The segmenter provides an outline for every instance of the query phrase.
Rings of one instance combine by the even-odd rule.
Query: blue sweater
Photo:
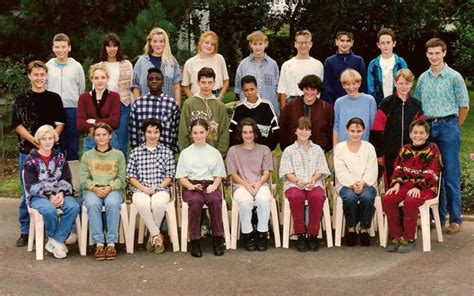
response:
[[[366,69],[364,61],[362,57],[351,52],[349,53],[339,53],[338,51],[333,55],[329,56],[324,63],[324,77],[322,99],[333,105],[338,98],[344,96],[346,93],[340,81],[340,76],[343,71],[349,68],[356,70],[361,74],[362,78],[361,92],[366,92],[366,87],[365,83],[366,79]]]

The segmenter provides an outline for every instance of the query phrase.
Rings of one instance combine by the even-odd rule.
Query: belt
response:
[[[458,116],[454,114],[452,114],[447,116],[442,117],[438,117],[428,118],[426,119],[428,123],[429,122],[433,122],[442,121],[450,119],[455,118]]]

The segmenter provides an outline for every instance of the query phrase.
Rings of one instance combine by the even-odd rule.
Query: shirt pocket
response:
[[[167,65],[165,65],[164,68],[164,76],[171,79],[174,78],[175,68],[175,67]]]

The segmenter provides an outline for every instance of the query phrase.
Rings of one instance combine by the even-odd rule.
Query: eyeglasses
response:
[[[299,46],[305,45],[307,46],[311,44],[313,42],[311,41],[296,41],[296,44]]]

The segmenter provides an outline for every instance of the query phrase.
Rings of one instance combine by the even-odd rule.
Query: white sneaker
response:
[[[59,246],[63,249],[66,254],[70,251],[69,250],[65,243],[59,243]]]
[[[73,244],[77,242],[77,234],[72,232],[71,232],[68,238],[66,239],[65,244],[69,245]]]
[[[61,243],[60,243],[55,240],[51,238],[49,238],[47,243],[45,247],[46,250],[54,255],[55,258],[61,259],[66,257],[68,255],[67,254],[61,245]]]

